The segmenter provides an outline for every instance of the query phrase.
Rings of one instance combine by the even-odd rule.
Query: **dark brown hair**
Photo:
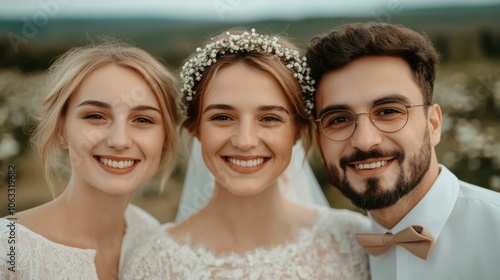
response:
[[[312,71],[312,77],[317,81],[316,88],[320,82],[323,75],[330,71],[341,68],[358,58],[366,56],[386,56],[399,57],[405,60],[411,68],[414,78],[421,90],[424,99],[424,103],[429,105],[432,103],[434,82],[436,73],[436,66],[439,62],[439,55],[428,37],[401,25],[378,23],[353,23],[340,26],[326,35],[313,38],[306,51],[306,56]]]

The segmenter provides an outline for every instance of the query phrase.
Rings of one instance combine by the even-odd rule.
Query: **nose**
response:
[[[259,142],[258,129],[253,121],[250,120],[246,121],[242,120],[235,130],[231,140],[232,145],[242,150],[248,150],[258,145]]]
[[[382,139],[381,131],[372,123],[369,113],[362,113],[357,115],[357,125],[355,130],[353,134],[349,140],[351,145],[352,146],[362,151],[368,151],[372,149],[381,143]]]
[[[130,147],[132,142],[129,129],[127,123],[124,119],[123,121],[118,120],[114,121],[108,131],[107,140],[107,145],[118,150],[126,149]]]

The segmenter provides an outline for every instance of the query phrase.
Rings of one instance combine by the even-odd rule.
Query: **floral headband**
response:
[[[281,60],[290,69],[294,71],[294,77],[298,80],[302,90],[304,103],[306,111],[309,115],[314,107],[314,86],[315,82],[310,75],[310,69],[307,65],[305,57],[300,55],[297,50],[289,49],[281,46],[278,42],[278,38],[256,33],[255,29],[251,29],[251,33],[245,32],[241,35],[237,35],[226,32],[227,37],[208,44],[203,48],[196,48],[198,54],[186,62],[182,68],[180,76],[182,80],[182,110],[186,114],[190,103],[196,93],[193,89],[196,83],[200,81],[204,71],[211,65],[216,62],[218,57],[227,53],[232,53],[245,52],[268,53]]]

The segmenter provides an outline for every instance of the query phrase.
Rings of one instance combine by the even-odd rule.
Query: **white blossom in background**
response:
[[[470,82],[469,76],[462,72],[458,72],[448,76],[441,75],[439,80],[436,79],[434,95],[434,101],[442,107],[446,109],[445,112],[466,112],[468,113],[476,110],[479,104],[471,94],[467,87]]]
[[[481,134],[480,129],[480,122],[476,120],[469,121],[464,119],[460,119],[457,123],[456,128],[456,139],[460,144],[460,152],[466,154],[470,157],[476,157],[482,155],[481,151],[486,143],[485,136]]]
[[[0,159],[5,160],[15,156],[24,150],[29,148],[28,140],[30,136],[29,124],[33,121],[35,110],[40,103],[40,91],[43,87],[43,76],[39,73],[23,73],[18,70],[0,70]],[[15,130],[22,131],[22,135],[13,133]]]
[[[13,156],[17,155],[20,151],[20,146],[19,144],[10,133],[5,133],[1,136],[0,143],[0,160],[5,160]]]

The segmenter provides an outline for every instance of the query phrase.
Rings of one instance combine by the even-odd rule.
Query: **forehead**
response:
[[[321,111],[325,107],[337,104],[343,104],[354,107],[369,107],[376,100],[389,96],[399,95],[407,99],[413,103],[421,103],[423,99],[421,91],[414,79],[410,66],[401,58],[396,57],[378,56],[367,56],[355,60],[342,68],[326,73],[321,79],[317,91],[316,101],[317,111]]]
[[[148,84],[140,74],[131,68],[112,64],[101,67],[91,72],[82,82],[76,93],[72,98],[73,103],[78,103],[88,100],[96,100],[110,104],[125,105],[129,107],[140,105],[158,106],[158,102],[156,96]]]
[[[203,98],[203,109],[211,104],[226,104],[235,106],[239,105],[243,108],[249,108],[254,105],[259,106],[268,104],[279,105],[289,108],[287,100],[284,91],[274,77],[268,73],[257,69],[253,69],[241,63],[237,63],[232,65],[221,68],[213,78]]]

